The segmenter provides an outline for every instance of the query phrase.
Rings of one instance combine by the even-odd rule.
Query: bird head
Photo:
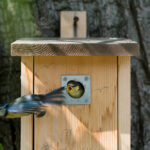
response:
[[[1,104],[0,107],[0,117],[4,117],[6,115],[7,111],[6,106],[7,108],[7,104]]]
[[[67,85],[67,92],[71,97],[76,98],[80,98],[84,93],[84,87],[81,83],[77,81],[72,80],[68,82]]]

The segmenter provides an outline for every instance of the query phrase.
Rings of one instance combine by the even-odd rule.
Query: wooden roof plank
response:
[[[21,39],[16,41],[11,44],[11,55],[14,56],[131,56],[138,55],[139,53],[139,46],[137,42],[128,39],[118,38],[87,38],[77,39],[55,38],[51,39],[35,38],[31,38],[27,39]]]

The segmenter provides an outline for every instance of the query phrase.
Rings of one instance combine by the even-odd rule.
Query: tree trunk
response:
[[[16,57],[10,57],[10,43],[19,38],[24,37],[40,36],[45,37],[59,37],[60,33],[59,27],[60,21],[60,11],[65,10],[87,10],[88,36],[91,37],[123,37],[132,39],[139,42],[140,46],[140,56],[136,57],[132,57],[132,150],[150,150],[150,77],[150,8],[150,0],[104,0],[54,0],[12,0],[14,1],[6,0],[1,0],[0,3],[0,59],[2,63],[0,63],[0,81],[1,85],[0,92],[1,102],[5,102],[10,101],[20,96],[20,58]],[[4,119],[0,121],[0,141],[4,146],[6,150],[19,150],[20,136],[19,130],[20,122],[19,120],[6,120]]]

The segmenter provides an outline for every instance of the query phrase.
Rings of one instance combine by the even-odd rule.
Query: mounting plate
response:
[[[64,92],[65,97],[64,100],[64,104],[70,105],[73,104],[90,104],[91,102],[91,85],[90,76],[88,75],[63,75],[61,79],[61,85],[67,87],[67,85],[68,81],[73,80],[80,82],[84,87],[85,89],[83,96],[82,96],[79,98],[73,98],[68,94],[66,90]]]

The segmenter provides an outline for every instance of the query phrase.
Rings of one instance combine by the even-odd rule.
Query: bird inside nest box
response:
[[[37,150],[44,150],[44,146],[48,149],[65,150],[130,150],[130,90],[130,56],[138,55],[138,44],[132,40],[120,38],[86,38],[86,12],[75,11],[63,11],[61,14],[61,38],[47,39],[35,39],[23,39],[15,41],[11,46],[11,52],[13,56],[21,56],[21,94],[24,95],[29,93],[42,94],[46,93],[61,86],[67,86],[65,93],[67,95],[67,99],[64,105],[60,106],[49,105],[45,116],[38,118],[31,116],[21,118],[21,150],[32,150],[33,146]],[[73,93],[79,89],[80,90],[78,94]],[[75,83],[71,81],[77,81]]]

